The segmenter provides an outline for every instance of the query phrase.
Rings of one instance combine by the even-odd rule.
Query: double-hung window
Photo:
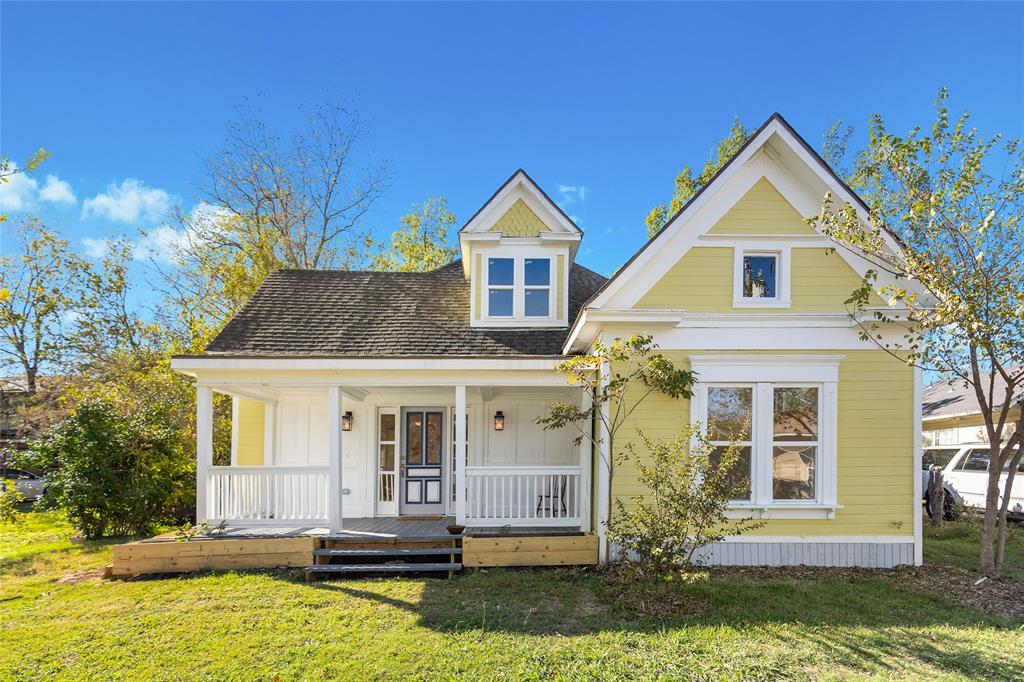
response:
[[[745,510],[754,509],[761,515],[783,518],[830,518],[836,508],[836,426],[838,359],[834,356],[777,356],[756,358],[739,358],[728,356],[692,356],[692,363],[700,378],[692,405],[692,418],[705,426],[710,443],[714,446],[712,457],[715,462],[732,442],[739,446],[739,457],[729,473],[733,491],[731,506]]]
[[[486,316],[490,318],[527,318],[546,319],[552,317],[552,270],[550,258],[519,257],[487,257],[487,299]]]

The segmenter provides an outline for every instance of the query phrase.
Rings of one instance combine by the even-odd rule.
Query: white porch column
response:
[[[466,386],[458,384],[455,388],[455,465],[454,469],[456,497],[455,501],[456,523],[464,526],[466,518],[465,510],[466,504],[466,486],[467,480],[466,473],[468,464],[466,434],[467,425],[466,420]]]
[[[585,437],[580,440],[578,458],[581,471],[579,497],[581,520],[581,531],[590,532],[592,528],[592,507],[593,489],[592,484],[593,462],[593,441],[589,438]],[[589,390],[583,390],[581,398],[581,410],[587,410],[593,405],[593,396]],[[582,427],[590,430],[589,435],[593,435],[594,424],[592,418]]]
[[[342,406],[342,391],[340,386],[330,386],[328,397],[328,456],[329,464],[328,487],[328,516],[331,533],[341,532],[343,526],[342,493],[342,419],[343,415]]]
[[[212,465],[213,445],[213,390],[207,386],[197,385],[196,391],[197,397],[197,417],[196,428],[197,450],[196,487],[196,523],[199,524],[208,519],[208,496],[207,492],[208,468]]]
[[[599,562],[603,564],[607,562],[609,550],[606,532],[606,528],[610,517],[609,496],[611,485],[611,458],[613,454],[610,449],[609,434],[606,426],[609,410],[607,402],[601,405],[601,411],[603,418],[598,421],[599,437],[598,477],[597,496],[598,521],[597,533],[599,540]],[[611,370],[608,363],[602,363],[600,370],[600,383],[602,391],[606,388],[610,379]]]

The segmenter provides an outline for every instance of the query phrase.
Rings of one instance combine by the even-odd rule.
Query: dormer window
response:
[[[487,257],[487,318],[525,318],[546,319],[551,317],[552,266],[550,258],[522,257]]]
[[[745,248],[737,245],[735,252],[733,299],[733,307],[774,307],[785,308],[790,306],[789,247],[769,248]]]

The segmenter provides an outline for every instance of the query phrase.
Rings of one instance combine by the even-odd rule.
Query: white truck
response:
[[[923,449],[922,462],[923,489],[926,499],[930,474],[928,469],[933,465],[942,466],[946,495],[946,517],[950,516],[955,502],[970,507],[983,508],[985,504],[989,461],[989,445],[984,443],[971,443],[954,446],[931,446]],[[1014,479],[1008,511],[1008,518],[1017,521],[1024,521],[1024,460],[1021,461]],[[1008,464],[1000,476],[1000,491],[1004,490],[1008,472]],[[925,498],[927,513],[931,516],[933,511]]]

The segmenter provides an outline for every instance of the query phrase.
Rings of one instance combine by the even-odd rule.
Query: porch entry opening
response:
[[[402,412],[401,457],[399,496],[399,513],[403,515],[429,515],[445,513],[444,488],[445,408],[404,408]]]

